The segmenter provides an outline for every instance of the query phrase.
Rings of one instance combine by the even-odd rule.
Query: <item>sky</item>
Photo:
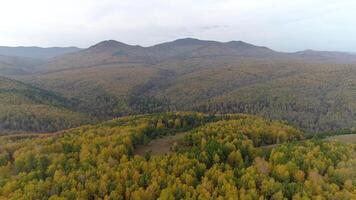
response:
[[[356,0],[0,0],[0,46],[40,46],[44,47],[57,46],[76,46],[85,48],[104,40],[112,39],[134,45],[148,46],[181,38],[189,37],[207,40],[227,41],[240,40],[254,44],[268,47],[281,51],[296,51],[308,49],[356,52]]]

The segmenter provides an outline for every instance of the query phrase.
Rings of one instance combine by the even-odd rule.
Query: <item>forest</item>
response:
[[[227,115],[212,115],[190,112],[180,112],[122,117],[96,125],[89,125],[45,135],[39,134],[34,137],[0,137],[0,199],[49,199],[53,200],[70,199],[200,199],[240,199],[245,200],[278,199],[347,199],[351,200],[356,198],[356,144],[346,144],[314,138],[310,139],[304,132],[279,121],[272,121],[257,116],[241,114]],[[174,145],[170,151],[163,155],[154,155],[148,152],[143,156],[135,155],[135,148],[155,139],[185,132],[183,140]]]
[[[74,103],[52,92],[37,88],[12,79],[0,76],[0,134],[4,134],[6,132],[22,132],[26,131],[31,132],[52,132],[90,123],[94,121],[94,118],[82,113],[72,110]]]

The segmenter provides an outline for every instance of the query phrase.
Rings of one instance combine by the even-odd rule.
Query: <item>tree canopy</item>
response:
[[[356,199],[356,146],[316,140],[300,141],[305,138],[301,131],[280,122],[266,120],[259,117],[247,115],[208,115],[197,113],[166,113],[164,114],[142,115],[120,118],[97,125],[83,126],[43,137],[34,138],[0,139],[0,199],[49,199],[53,200],[64,199],[253,199]],[[133,154],[135,147],[149,140],[183,131],[189,131],[180,147],[165,155],[144,157]],[[272,149],[266,148],[266,145],[277,145]]]

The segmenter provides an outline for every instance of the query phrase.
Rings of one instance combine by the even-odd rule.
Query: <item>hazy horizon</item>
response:
[[[238,41],[242,41],[240,40],[222,41],[215,40],[211,40],[198,38],[185,37],[187,38],[178,38],[168,41],[164,41],[154,44],[146,46],[138,44],[130,44],[123,41],[114,40],[115,39],[110,39],[99,41],[96,42],[91,45],[86,47],[70,46],[32,46],[21,46],[23,45],[15,46],[8,46],[0,45],[0,47],[20,48],[74,48],[85,49],[95,45],[101,42],[108,41],[112,40],[123,43],[129,45],[133,46],[150,47],[161,44],[169,42],[174,42],[175,40],[184,39],[195,39],[205,41],[212,41],[225,43],[227,42]],[[247,41],[243,41],[241,42],[243,42],[258,46],[265,47],[269,48],[275,51],[287,53],[292,53],[296,52],[312,50],[315,51],[327,51],[334,52],[332,51],[338,52],[349,53],[353,54],[356,53],[356,51],[339,51],[333,50],[313,49],[303,49],[292,51],[288,51],[278,50],[271,48],[270,47],[257,44],[251,43]]]
[[[327,51],[355,52],[356,40],[356,28],[353,24],[356,19],[354,12],[356,8],[356,2],[349,0],[335,2],[330,0],[301,0],[297,1],[267,0],[238,1],[227,0],[187,1],[189,0],[173,1],[153,0],[149,1],[137,0],[123,0],[119,1],[109,0],[98,1],[92,0],[86,0],[72,1],[68,0],[56,1],[35,0],[31,1],[15,0],[11,1],[3,0],[0,15],[0,46],[8,46],[75,47],[86,48],[104,40],[114,40],[133,45],[148,46],[188,37],[203,40],[211,40],[224,42],[241,40],[255,45],[266,46],[277,51],[289,52],[300,51],[308,49]]]

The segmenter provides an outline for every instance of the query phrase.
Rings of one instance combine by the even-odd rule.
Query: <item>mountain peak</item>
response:
[[[231,41],[227,42],[227,44],[242,45],[254,46],[254,45],[247,43],[243,41],[237,40],[239,41]]]
[[[99,44],[94,45],[91,47],[89,48],[95,47],[93,48],[97,48],[106,47],[104,48],[111,47],[127,46],[130,46],[124,43],[120,42],[119,42],[115,40],[106,40],[104,41],[97,43]]]
[[[200,45],[210,43],[213,41],[201,40],[193,38],[181,38],[183,39],[178,39],[170,43],[181,45]]]

